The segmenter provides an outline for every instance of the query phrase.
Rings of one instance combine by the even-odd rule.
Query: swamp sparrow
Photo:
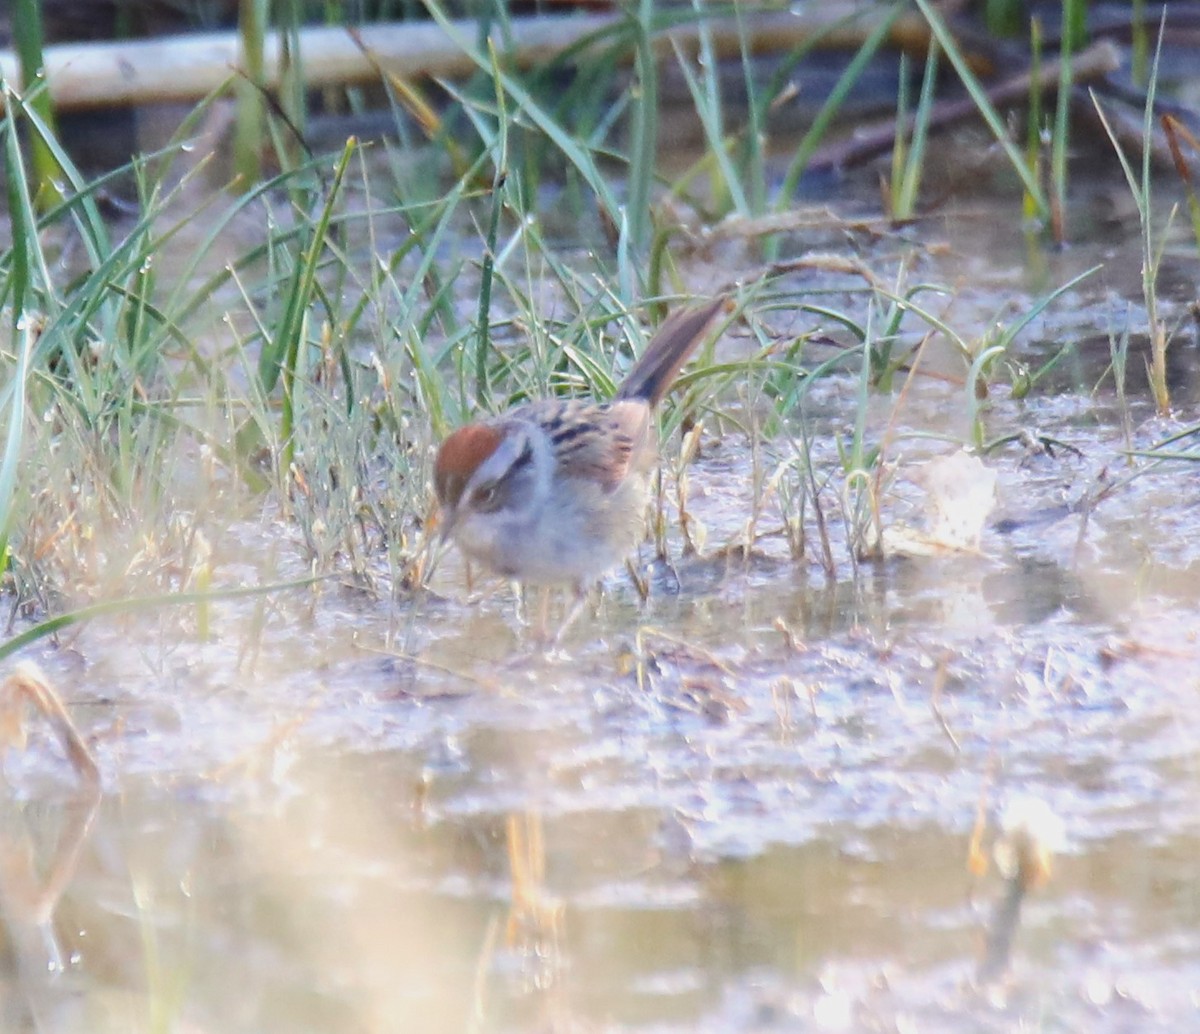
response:
[[[650,416],[685,362],[723,310],[725,298],[670,315],[608,403],[553,398],[526,403],[496,417],[459,428],[443,441],[436,457],[435,490],[442,509],[443,535],[452,537],[467,556],[495,572],[530,585],[570,584],[581,591],[631,554],[643,529],[649,474],[659,454]]]

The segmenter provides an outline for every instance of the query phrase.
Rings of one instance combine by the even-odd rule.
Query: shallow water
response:
[[[976,552],[851,562],[835,439],[852,431],[858,385],[852,372],[817,383],[781,435],[757,454],[738,433],[713,426],[688,477],[688,512],[706,531],[700,556],[683,556],[674,532],[670,565],[648,563],[653,591],[644,605],[627,578],[615,578],[554,656],[533,651],[509,590],[486,580],[469,590],[455,556],[446,557],[429,591],[397,602],[337,583],[254,602],[216,604],[208,642],[187,610],[95,622],[66,642],[32,651],[65,697],[100,762],[105,791],[92,820],[55,743],[34,721],[29,746],[6,756],[7,816],[0,828],[0,898],[9,935],[0,982],[0,1026],[9,1030],[432,1031],[1185,1030],[1200,1013],[1200,805],[1198,480],[1189,466],[1162,464],[1131,480],[1127,449],[1146,449],[1196,418],[1195,331],[1184,326],[1172,357],[1177,419],[1153,418],[1144,401],[1140,357],[1131,356],[1128,405],[1105,377],[1109,336],[1140,317],[1135,226],[1031,262],[1011,209],[976,201],[869,247],[878,274],[917,241],[921,275],[954,286],[953,325],[978,334],[1101,259],[1106,270],[1056,303],[1026,333],[1031,367],[1069,340],[1082,343],[1027,400],[996,388],[984,414],[989,438],[1024,430],[1067,444],[1050,452],[1014,442],[988,455],[999,496]],[[1028,893],[1003,978],[976,979],[1006,879],[969,863],[975,824],[1026,798],[1044,803],[1064,827],[1048,884]],[[884,521],[922,521],[921,465],[969,434],[963,386],[917,375],[903,392],[872,399],[866,436],[889,439]],[[804,559],[790,556],[777,502],[765,504],[751,551],[744,550],[756,467],[769,473],[790,456],[803,423],[811,439],[834,568],[824,570],[810,508]],[[263,580],[304,574],[291,529],[264,520],[235,528],[214,582],[245,580],[257,556],[286,557]],[[866,318],[861,284],[819,277],[821,298]],[[37,898],[57,859],[69,879],[48,920]],[[1171,260],[1194,275],[1194,254],[1178,247]]]
[[[422,614],[332,589],[316,605],[279,603],[254,665],[237,665],[245,614],[219,607],[215,641],[155,651],[132,629],[90,628],[75,671],[44,658],[94,742],[108,791],[45,942],[55,941],[65,969],[56,973],[14,937],[6,1026],[25,1023],[24,1001],[47,1029],[140,1029],[156,1023],[221,1030],[488,1029],[1001,1029],[1036,1020],[1064,1029],[1179,1029],[1197,1009],[1200,908],[1193,871],[1198,827],[1196,582],[1185,542],[1194,510],[1190,473],[1146,476],[1094,513],[1074,563],[1079,518],[985,535],[981,555],[884,561],[832,584],[782,558],[684,560],[677,567],[681,591],[654,596],[644,610],[619,582],[559,658],[520,657],[511,605],[502,592],[421,602]],[[1068,833],[1050,884],[1027,903],[1005,989],[979,993],[970,984],[1001,879],[969,875],[966,850],[981,799],[993,811],[1017,795],[1045,801]],[[70,787],[53,747],[38,738],[6,767],[21,804],[11,803],[5,858],[47,857]],[[1090,460],[999,459],[1007,514],[1029,513],[1085,479]],[[525,850],[533,868],[514,886],[509,853]],[[631,669],[636,629],[652,627],[641,643],[644,684]]]

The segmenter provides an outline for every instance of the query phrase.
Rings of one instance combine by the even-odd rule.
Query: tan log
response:
[[[54,106],[61,110],[200,99],[227,81],[241,66],[239,37],[233,32],[180,35],[147,40],[55,45],[45,49],[45,72]],[[349,29],[341,27],[305,27],[299,31],[299,48],[306,85],[313,87],[377,80],[379,69],[406,77],[424,75],[459,79],[477,67],[465,48],[477,45],[476,21],[452,22],[448,30],[432,22],[384,23]],[[847,21],[849,12],[863,13],[862,5],[822,4],[818,13],[782,12],[744,17],[742,26],[748,50],[782,52],[823,33],[825,46],[856,46],[871,29],[876,12]],[[615,14],[576,14],[513,19],[510,37],[495,34],[497,52],[505,54],[505,62],[527,68],[545,62],[591,33],[614,29],[623,19]],[[742,45],[737,20],[727,17],[709,22],[715,52],[720,56],[737,56]],[[662,32],[656,42],[669,53],[672,39],[686,52],[696,51],[699,31],[695,21]],[[265,42],[264,67],[268,87],[278,84],[282,48],[279,34],[271,33]],[[0,75],[13,86],[21,81],[14,52],[0,51]],[[898,20],[892,38],[901,42],[907,33],[927,34],[918,16]]]
[[[63,110],[100,106],[115,106],[198,99],[221,86],[242,66],[239,36],[233,32],[191,34],[144,40],[50,46],[45,51],[45,72],[54,106]],[[404,75],[423,74],[458,77],[475,69],[471,60],[436,23],[362,25],[352,33],[341,27],[307,27],[300,31],[300,52],[306,83],[313,87],[378,79],[378,72],[355,39],[356,34],[382,68]],[[570,18],[571,25],[531,25],[527,44],[532,52],[543,53],[548,44],[555,50],[582,34],[611,22],[606,18]],[[264,45],[264,69],[267,86],[278,85],[282,51],[280,34],[269,33]],[[0,74],[13,83],[20,81],[14,53],[0,52]],[[473,43],[474,37],[463,24],[464,39]]]

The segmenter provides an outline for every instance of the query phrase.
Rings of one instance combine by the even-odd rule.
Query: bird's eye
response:
[[[496,508],[499,496],[498,485],[494,483],[477,488],[472,495],[471,503],[472,508],[478,511],[487,512]]]

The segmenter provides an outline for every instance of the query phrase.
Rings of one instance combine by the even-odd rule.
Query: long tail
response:
[[[652,406],[656,405],[667,392],[681,368],[723,310],[727,299],[723,296],[704,305],[678,311],[668,317],[617,390],[616,399],[645,400]]]

